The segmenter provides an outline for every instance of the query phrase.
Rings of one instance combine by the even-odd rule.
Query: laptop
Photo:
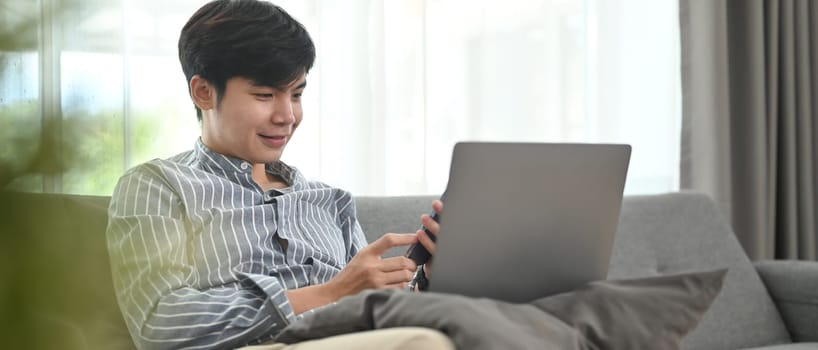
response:
[[[624,186],[631,150],[629,145],[609,144],[489,143],[477,142],[460,142],[454,148],[434,262],[430,268],[429,291],[490,298],[512,302],[525,302],[575,289],[589,282],[606,278],[615,234],[618,224]]]

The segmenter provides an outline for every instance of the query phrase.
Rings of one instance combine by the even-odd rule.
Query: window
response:
[[[306,26],[316,43],[318,57],[304,96],[305,118],[283,158],[308,176],[365,195],[440,194],[446,184],[452,145],[459,140],[562,142],[614,142],[634,145],[626,194],[677,191],[680,102],[678,7],[676,0],[519,0],[510,2],[442,0],[356,1],[289,0],[277,2]],[[109,194],[123,170],[153,158],[164,158],[191,148],[200,131],[177,58],[176,44],[182,24],[205,1],[123,0],[116,1],[43,0],[28,2],[0,2],[3,35],[0,50],[0,141],[6,143],[26,133],[36,134],[45,121],[58,120],[63,140],[70,144],[64,157],[72,166],[61,176],[24,180],[28,188],[87,194]],[[1,160],[22,156],[26,147],[0,149]]]

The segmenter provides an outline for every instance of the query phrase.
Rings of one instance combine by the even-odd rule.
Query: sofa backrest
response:
[[[790,342],[789,336],[781,318],[759,277],[728,225],[721,216],[715,204],[706,195],[682,192],[662,195],[628,196],[624,198],[609,274],[612,279],[643,277],[689,271],[729,268],[722,291],[697,328],[686,337],[683,343],[683,349],[736,349]],[[370,241],[387,232],[414,232],[419,226],[419,215],[429,211],[433,196],[414,197],[360,197],[357,201],[359,222]],[[389,252],[393,255],[402,253],[405,249],[399,248]]]

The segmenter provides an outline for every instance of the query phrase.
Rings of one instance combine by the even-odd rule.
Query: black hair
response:
[[[179,57],[189,88],[192,77],[197,74],[213,85],[217,94],[217,107],[224,95],[227,81],[234,77],[242,77],[248,79],[261,86],[282,87],[290,83],[301,75],[308,73],[315,60],[315,48],[313,42],[305,28],[280,7],[268,2],[256,0],[216,0],[208,3],[199,9],[188,21],[181,31],[178,45]],[[202,118],[201,110],[196,106],[198,120]]]

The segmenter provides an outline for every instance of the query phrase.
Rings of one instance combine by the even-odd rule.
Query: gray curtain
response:
[[[818,247],[816,238],[818,154],[818,0],[680,0],[680,15],[682,55],[683,112],[680,187],[709,193],[719,203],[726,217],[730,218],[737,236],[752,259],[816,259]]]

